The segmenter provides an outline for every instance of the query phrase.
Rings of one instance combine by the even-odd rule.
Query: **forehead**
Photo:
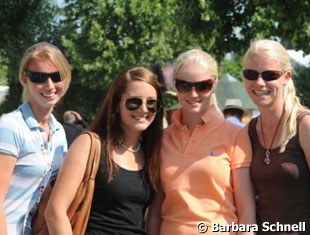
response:
[[[177,79],[185,80],[191,82],[195,82],[203,80],[210,79],[210,76],[214,75],[207,66],[203,66],[200,64],[194,62],[190,62],[182,65],[182,66],[179,70],[176,76],[176,80]]]
[[[134,96],[141,97],[157,97],[157,93],[155,88],[151,85],[143,81],[129,81],[127,84],[127,86],[124,94],[122,95],[128,97]]]
[[[280,69],[280,65],[279,62],[265,55],[255,54],[251,54],[253,55],[249,55],[245,61],[245,66],[246,68],[269,69]]]
[[[29,60],[27,68],[30,70],[36,71],[39,72],[45,72],[50,73],[48,72],[53,72],[57,71],[57,69],[53,62],[50,59],[46,58],[35,58],[37,59],[33,59]]]

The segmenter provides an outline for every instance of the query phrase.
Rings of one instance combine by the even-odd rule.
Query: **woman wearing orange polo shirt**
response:
[[[249,230],[250,225],[255,225],[255,213],[253,195],[249,172],[251,149],[246,131],[226,121],[220,109],[218,108],[214,91],[218,76],[217,63],[209,54],[201,50],[194,49],[181,54],[176,61],[174,75],[176,88],[178,92],[178,99],[183,108],[172,114],[172,123],[164,132],[163,146],[161,153],[161,191],[158,192],[155,200],[149,211],[148,230],[148,235],[196,235],[200,233],[209,234],[237,234],[236,230]]]

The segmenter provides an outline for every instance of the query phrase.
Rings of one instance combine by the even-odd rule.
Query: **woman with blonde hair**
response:
[[[207,53],[201,50],[195,49],[184,52],[178,57],[175,63],[174,79],[179,101],[182,108],[172,114],[172,124],[164,131],[163,144],[161,152],[161,188],[158,192],[155,200],[151,207],[148,222],[148,230],[150,235],[169,235],[173,234],[184,235],[195,235],[199,233],[213,234],[212,229],[213,222],[219,225],[246,224],[255,224],[254,202],[249,174],[250,156],[251,152],[250,143],[247,137],[247,132],[225,120],[223,115],[217,104],[215,93],[215,87],[218,81],[218,71],[216,61]],[[236,234],[236,232],[224,233],[227,234]]]
[[[247,92],[250,97],[258,107],[261,115],[251,120],[249,127],[249,134],[252,142],[253,156],[250,171],[255,191],[257,197],[258,221],[261,226],[263,223],[274,224],[279,223],[293,225],[302,222],[310,223],[310,147],[309,143],[310,135],[310,113],[308,109],[300,104],[299,98],[297,97],[293,81],[293,70],[288,53],[284,47],[278,42],[271,40],[263,39],[252,42],[245,55],[243,61],[245,84]],[[299,231],[293,234],[309,234],[309,226],[307,232],[299,227]],[[274,234],[270,231],[263,231],[263,226],[259,234]],[[281,234],[290,234],[295,231],[289,231]]]
[[[71,73],[70,66],[67,60],[60,50],[55,46],[46,42],[42,42],[29,47],[23,57],[20,64],[19,75],[19,80],[23,87],[23,104],[19,106],[16,110],[4,115],[0,118],[0,235],[32,235],[31,223],[36,207],[46,186],[49,182],[57,173],[63,158],[67,150],[67,144],[64,130],[60,123],[57,121],[52,113],[55,106],[66,92],[69,86],[71,79]]]

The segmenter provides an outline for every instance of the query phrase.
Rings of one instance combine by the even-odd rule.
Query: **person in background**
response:
[[[31,224],[35,209],[46,186],[49,182],[57,173],[63,158],[67,151],[67,144],[64,130],[61,124],[57,121],[52,113],[55,106],[68,89],[71,79],[71,73],[70,66],[67,60],[60,50],[55,46],[46,42],[41,42],[28,48],[25,53],[20,63],[19,74],[19,80],[23,87],[23,104],[19,106],[16,110],[4,115],[0,118],[0,235],[32,235]]]
[[[301,105],[298,96],[297,98],[293,78],[293,70],[288,53],[284,47],[278,42],[266,39],[261,39],[252,42],[245,55],[243,61],[243,75],[245,79],[245,86],[248,94],[259,109],[261,115],[251,120],[248,127],[253,151],[253,157],[250,169],[250,172],[257,198],[257,206],[258,222],[261,226],[264,222],[271,224],[277,223],[294,225],[305,221],[307,225],[307,231],[301,231],[292,233],[288,232],[278,233],[282,235],[289,234],[299,235],[304,234],[310,234],[310,147],[309,143],[310,137],[310,114],[309,109]],[[259,234],[276,234],[271,231],[267,232],[260,231]]]
[[[217,62],[207,53],[198,49],[192,49],[181,54],[176,60],[174,74],[175,84],[178,94],[178,98],[182,108],[172,113],[172,124],[165,129],[161,154],[161,166],[160,170],[161,188],[157,193],[154,202],[150,208],[148,220],[148,235],[196,235],[200,232],[212,235],[212,228],[207,231],[199,230],[201,222],[211,228],[212,223],[227,224],[255,224],[255,217],[254,198],[249,173],[251,150],[246,131],[230,123],[226,122],[221,111],[218,107],[214,91],[218,80]],[[236,234],[235,231],[228,234]]]
[[[226,120],[229,121],[229,122],[241,127],[244,127],[246,124],[242,122],[243,114],[244,116],[244,111],[242,103],[243,102],[239,99],[228,99],[225,101],[225,105],[223,109],[223,113]]]
[[[66,134],[67,144],[68,142],[68,147],[72,144],[73,140],[83,131],[89,128],[89,126],[87,123],[78,112],[70,110],[67,110],[63,115],[63,126]]]
[[[130,67],[122,71],[113,82],[106,95],[95,119],[91,126],[90,130],[98,134],[101,141],[101,163],[95,181],[95,190],[86,235],[109,235],[113,234],[132,235],[146,235],[143,224],[144,214],[154,197],[154,191],[158,185],[159,154],[161,145],[163,119],[162,98],[159,85],[155,74],[143,67]],[[82,180],[84,174],[90,147],[90,140],[88,135],[81,134],[72,144],[58,177],[46,210],[46,219],[50,235],[73,234],[67,214],[67,210],[76,193],[78,187]]]

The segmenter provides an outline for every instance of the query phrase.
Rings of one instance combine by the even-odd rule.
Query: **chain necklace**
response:
[[[130,152],[135,153],[139,151],[141,147],[141,144],[139,143],[136,149],[132,149],[128,147],[124,144],[121,144],[122,147],[126,150]]]
[[[273,144],[279,128],[281,122],[284,115],[284,110],[283,110],[280,118],[277,124],[274,134],[272,138],[271,144],[270,145],[268,149],[267,147],[264,136],[264,132],[262,122],[262,118],[260,115],[260,124],[264,146],[266,148],[266,152],[265,155],[266,155],[264,159],[264,163],[267,165],[270,165],[271,162],[270,157],[270,151]]]

